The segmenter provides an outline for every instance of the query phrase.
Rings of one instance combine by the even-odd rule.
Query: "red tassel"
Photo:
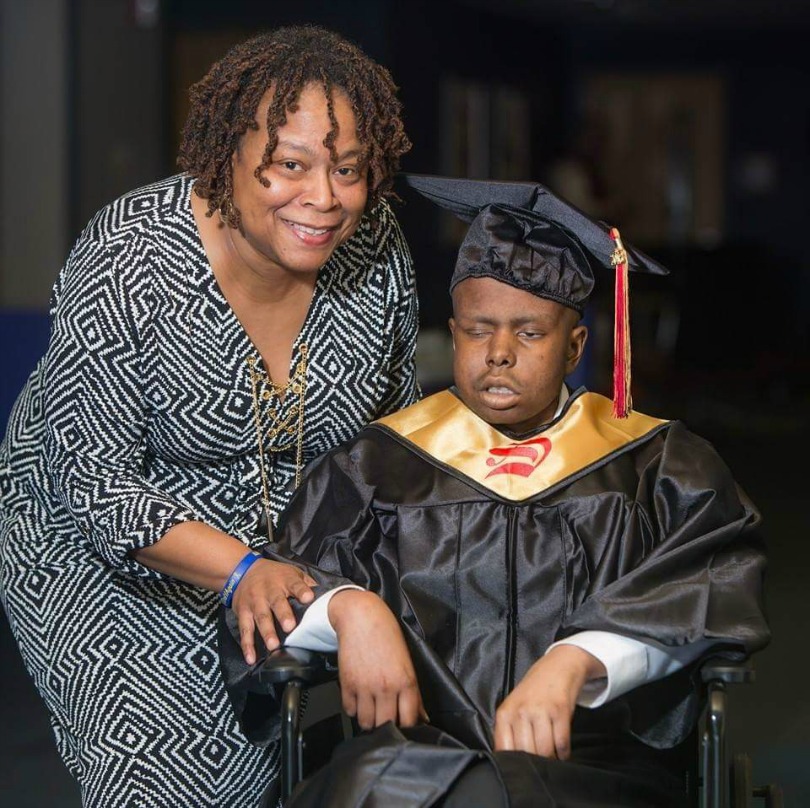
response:
[[[618,229],[612,227],[610,234],[617,246],[611,259],[616,271],[614,310],[614,363],[613,386],[613,418],[627,418],[632,408],[632,400],[630,388],[631,380],[631,360],[629,306],[628,260]]]

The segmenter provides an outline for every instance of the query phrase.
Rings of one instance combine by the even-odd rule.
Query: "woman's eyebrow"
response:
[[[352,148],[342,153],[338,154],[338,163],[348,159],[358,158],[362,156],[363,152],[363,148]]]
[[[301,152],[311,156],[313,153],[311,149],[304,144],[288,140],[284,140],[280,139],[276,145],[276,149],[282,148],[295,151]]]
[[[289,140],[280,139],[276,146],[276,151],[280,148],[299,152],[311,157],[314,155],[314,151],[304,144]],[[360,157],[364,151],[358,147],[349,149],[337,156],[337,162],[341,162],[346,160]]]

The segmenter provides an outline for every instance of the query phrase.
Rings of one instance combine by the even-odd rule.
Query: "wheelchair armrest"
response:
[[[295,647],[284,646],[273,651],[254,669],[252,676],[261,684],[284,685],[292,681],[296,681],[308,686],[319,684],[336,679],[338,674],[336,654],[328,654]]]
[[[706,808],[728,808],[732,794],[729,781],[727,759],[728,755],[726,734],[727,712],[727,684],[750,683],[756,679],[753,665],[750,660],[738,663],[717,659],[710,659],[701,666],[700,673],[707,692],[707,701],[704,719],[705,726],[701,743],[702,751],[702,792],[701,807]]]
[[[701,666],[701,679],[705,684],[720,683],[726,684],[739,683],[752,683],[756,679],[754,667],[750,660],[738,663],[714,660],[710,660]]]
[[[257,690],[266,690],[270,686],[283,688],[280,705],[281,733],[280,737],[281,749],[280,783],[271,786],[261,805],[275,806],[280,795],[282,801],[288,800],[294,786],[301,778],[304,770],[302,716],[302,689],[338,679],[337,654],[328,654],[290,646],[284,646],[269,653],[252,671],[251,678]]]

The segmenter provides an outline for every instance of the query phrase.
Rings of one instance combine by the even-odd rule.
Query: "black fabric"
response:
[[[405,183],[438,205],[451,211],[471,224],[460,248],[450,288],[470,277],[490,277],[541,297],[552,299],[581,313],[594,285],[594,269],[612,269],[616,245],[606,224],[594,220],[538,183],[507,183],[423,175],[406,174],[402,176]],[[624,242],[629,270],[665,275],[667,270],[647,255]]]
[[[684,808],[688,800],[680,782],[627,762],[627,752],[624,747],[594,750],[586,748],[582,760],[560,761],[547,759],[521,752],[474,752],[459,745],[451,738],[430,726],[403,730],[387,724],[374,731],[342,744],[328,764],[297,787],[285,808],[344,808],[348,806],[373,805],[388,808],[587,808],[594,805],[603,808]],[[602,760],[609,759],[613,767],[593,766],[588,755]]]
[[[468,769],[464,771],[447,795],[438,804],[443,808],[507,808],[508,804],[504,785],[495,766],[488,760],[484,759],[472,764]]]
[[[343,743],[337,748],[329,765],[299,785],[288,802],[287,808],[318,808],[356,806],[367,804],[384,806],[388,808],[430,808],[439,804],[444,796],[450,792],[463,773],[484,757],[482,753],[467,749],[445,734],[428,726],[401,730],[389,722],[374,731]],[[366,800],[372,792],[375,798],[370,804]],[[498,808],[495,802],[490,808]]]
[[[281,521],[278,544],[267,554],[301,564],[325,588],[351,581],[380,594],[401,622],[414,662],[427,713],[435,726],[474,750],[491,750],[495,709],[554,640],[588,629],[609,631],[671,648],[708,639],[706,654],[740,659],[763,646],[769,639],[761,604],[764,562],[758,515],[712,447],[675,421],[530,499],[513,503],[486,492],[465,477],[418,452],[402,438],[381,427],[370,426],[345,447],[314,463]],[[699,704],[692,666],[592,710],[576,708],[572,730],[573,755],[588,753],[582,765],[616,768],[611,750],[622,750],[626,780],[659,782],[682,774],[682,763],[664,750],[681,743],[692,731]],[[246,681],[238,675],[241,653],[226,637],[223,648],[226,683],[237,706]],[[255,702],[236,711],[243,725],[257,723],[249,709],[273,712],[273,704]]]

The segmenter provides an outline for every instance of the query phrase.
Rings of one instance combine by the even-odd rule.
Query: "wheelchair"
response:
[[[320,685],[337,681],[336,656],[286,646],[273,652],[253,672],[257,690],[265,691],[270,686],[282,692],[280,707],[281,729],[281,761],[280,778],[265,796],[263,807],[272,808],[280,801],[285,804],[296,784],[318,765],[324,763],[332,746],[353,734],[348,717],[336,711],[307,731],[307,713],[311,705],[305,695]],[[778,785],[754,786],[752,775],[752,761],[746,753],[730,753],[726,730],[728,709],[728,685],[755,682],[755,671],[750,662],[735,664],[710,662],[701,667],[701,677],[705,691],[705,707],[698,731],[699,737],[694,783],[689,786],[691,804],[698,808],[754,808],[756,799],[765,808],[784,808],[781,790]]]

